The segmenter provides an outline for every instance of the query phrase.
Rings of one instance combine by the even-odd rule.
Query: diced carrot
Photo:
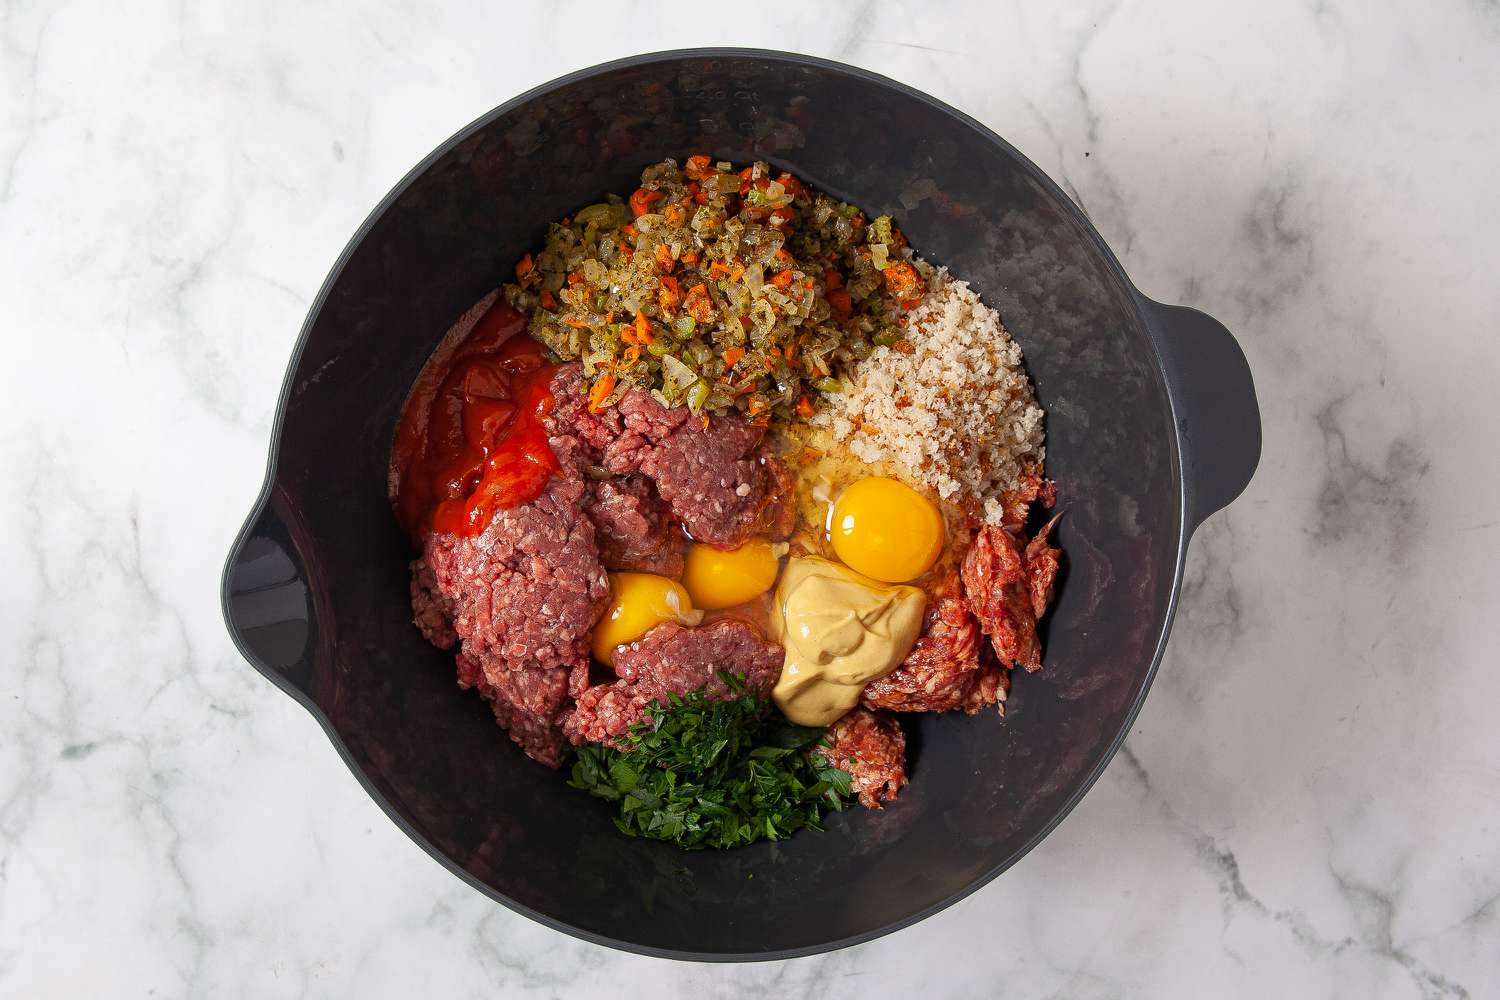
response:
[[[633,238],[638,235],[638,231],[633,223],[628,223],[622,227],[622,232],[626,235]]]
[[[784,172],[776,179],[793,199],[804,193],[805,189],[801,182],[791,174]]]
[[[672,316],[681,300],[681,293],[676,279],[669,275],[665,275],[660,279],[661,287],[658,293],[658,305],[664,316]]]
[[[568,274],[567,277],[567,283],[569,286],[573,286],[583,282],[584,278],[581,272],[574,271]]]
[[[672,255],[671,248],[665,244],[657,244],[655,251],[655,259],[659,267],[666,273],[670,273],[676,266],[676,261]]]
[[[604,400],[612,393],[617,383],[616,376],[606,373],[597,379],[590,388],[589,395],[589,409],[595,413],[601,412]]]
[[[551,311],[555,311],[557,307],[557,302],[551,291],[547,290],[543,290],[540,295],[540,303],[544,309]]]
[[[677,204],[673,204],[668,206],[664,213],[665,219],[668,225],[679,225],[686,220],[686,211],[684,207]]]
[[[882,271],[887,287],[898,300],[921,298],[921,279],[916,270],[910,263],[898,262],[888,266]]]
[[[786,267],[792,265],[793,259],[789,253],[783,248],[779,248],[773,256],[773,261],[778,264]]]
[[[706,323],[712,318],[713,308],[711,300],[703,283],[699,283],[690,290],[683,301],[683,309],[699,323]]]
[[[697,264],[700,258],[700,253],[696,250],[688,250],[681,255],[681,262],[689,266],[693,266]]]
[[[697,154],[687,158],[683,172],[691,179],[699,180],[709,175],[711,171],[711,157],[704,154]]]
[[[526,276],[533,274],[535,270],[534,263],[532,255],[528,253],[515,265],[515,274],[518,282],[524,286],[529,283]]]
[[[631,345],[622,353],[621,360],[621,366],[628,369],[634,366],[639,360],[641,353],[641,349],[639,345]]]
[[[634,216],[638,217],[649,212],[653,203],[662,200],[666,197],[662,192],[650,190],[643,188],[639,188],[629,197],[629,205]]]
[[[564,321],[568,326],[576,328],[583,328],[588,325],[586,321],[579,317],[570,317]]]
[[[730,265],[730,269],[729,276],[731,280],[738,281],[744,274],[746,269],[742,262],[737,259],[732,259]]]
[[[827,294],[827,299],[836,317],[841,320],[848,319],[852,312],[852,299],[847,290],[840,288],[830,290]]]
[[[830,268],[825,270],[823,276],[826,289],[832,291],[843,287],[843,279],[839,272],[834,269]]]
[[[723,353],[722,358],[726,369],[732,369],[745,355],[744,349],[739,347],[731,347]]]
[[[798,415],[804,418],[809,418],[813,416],[815,411],[812,405],[805,395],[799,399],[797,406],[797,411]]]
[[[795,342],[787,344],[783,352],[783,356],[789,364],[793,363],[795,359],[797,351],[797,344]]]
[[[783,291],[787,290],[790,286],[794,278],[792,271],[788,270],[783,270],[774,275],[771,280],[771,284],[775,287]]]
[[[643,312],[637,312],[634,319],[634,334],[637,341],[643,345],[647,345],[651,344],[654,338],[650,330],[650,325],[649,321]]]

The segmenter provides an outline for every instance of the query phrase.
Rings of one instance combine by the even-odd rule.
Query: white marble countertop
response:
[[[181,4],[9,3],[0,16],[0,414],[3,689],[0,710],[0,991],[5,996],[564,996],[1477,997],[1500,994],[1500,626],[1500,479],[1497,475],[1500,187],[1500,8],[1493,2],[1017,3],[765,5],[721,22],[665,4]],[[697,44],[774,46],[838,58],[899,77],[976,116],[1017,145],[1076,195],[1146,293],[1203,307],[1235,331],[1256,373],[1266,436],[1261,469],[1246,495],[1198,532],[1170,652],[1125,750],[1063,826],[1012,871],[960,904],[900,934],[820,958],[738,967],[671,963],[617,953],[556,934],[496,906],[446,873],[387,820],[350,775],[310,716],[251,670],[230,645],[218,611],[220,562],[260,483],[277,388],[305,310],[336,255],[372,206],[425,151],[498,102],[563,72],[624,54]]]

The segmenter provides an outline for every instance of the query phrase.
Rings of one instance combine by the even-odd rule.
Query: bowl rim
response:
[[[358,783],[394,825],[450,873],[495,902],[546,927],[586,942],[642,956],[681,961],[728,963],[783,960],[813,956],[865,943],[914,925],[977,892],[1030,853],[1074,810],[1116,756],[1143,706],[1164,655],[1180,595],[1187,547],[1193,531],[1187,524],[1188,495],[1183,469],[1180,413],[1160,349],[1149,333],[1152,329],[1144,299],[1088,216],[1056,182],[1009,142],[971,116],[907,84],[860,67],[804,53],[745,47],[695,47],[636,54],[588,66],[539,84],[483,113],[444,140],[408,171],[371,210],[343,248],[311,302],[288,361],[273,416],[262,488],[232,544],[221,575],[220,608],[234,646],[256,671],[312,714]],[[1152,658],[1120,726],[1096,764],[1068,795],[1056,812],[1017,849],[949,896],[878,928],[809,945],[749,952],[710,952],[652,946],[579,928],[517,901],[472,875],[417,830],[394,807],[355,760],[332,722],[313,699],[281,672],[261,661],[242,639],[231,614],[231,575],[244,547],[269,506],[275,488],[286,413],[301,358],[328,297],[355,252],[383,216],[416,181],[456,147],[500,117],[550,93],[592,77],[638,66],[703,59],[752,59],[843,74],[904,95],[957,122],[1004,151],[1072,216],[1128,296],[1140,329],[1147,331],[1158,388],[1171,409],[1170,466],[1177,485],[1176,521],[1178,538],[1169,597]]]

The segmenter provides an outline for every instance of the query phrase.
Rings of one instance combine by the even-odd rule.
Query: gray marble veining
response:
[[[0,338],[0,436],[5,694],[0,704],[0,993],[9,996],[858,996],[1479,998],[1500,993],[1500,738],[1496,732],[1500,519],[1495,378],[1500,369],[1499,193],[1500,6],[1476,0],[1409,5],[1338,2],[835,3],[690,18],[672,4],[420,4],[7,4],[0,18]],[[1204,308],[1235,331],[1255,370],[1265,426],[1265,457],[1248,493],[1197,533],[1170,652],[1126,747],[1084,802],[1042,846],[990,887],[924,923],[869,945],[812,959],[739,968],[674,964],[619,954],[566,938],[496,907],[443,872],[379,814],[305,713],[248,669],[227,641],[216,604],[219,563],[260,481],[276,392],[295,333],[321,279],[364,214],[426,150],[502,99],[568,70],[632,52],[699,44],[758,44],[841,58],[908,81],[978,117],[1038,161],[1083,205],[1146,293]]]

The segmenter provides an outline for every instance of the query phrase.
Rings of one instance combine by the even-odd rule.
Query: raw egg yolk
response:
[[[723,609],[744,603],[767,591],[774,585],[778,571],[778,560],[769,542],[762,540],[753,540],[735,549],[726,551],[703,544],[692,544],[686,557],[683,583],[696,608],[711,610]]]
[[[890,478],[872,477],[855,482],[845,489],[834,504],[829,525],[830,539],[835,552],[846,565],[865,576],[886,583],[905,582],[918,577],[933,565],[941,552],[944,536],[943,518],[933,503],[903,483]]]
[[[651,574],[623,572],[609,574],[611,602],[593,630],[591,645],[594,658],[612,667],[616,648],[638,640],[658,624],[672,621],[693,627],[702,621],[702,612],[694,609],[687,591],[678,583],[666,577]]]

